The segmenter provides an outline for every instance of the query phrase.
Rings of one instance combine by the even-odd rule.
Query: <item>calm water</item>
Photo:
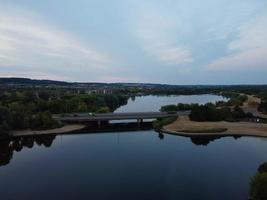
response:
[[[244,137],[237,139],[230,137],[221,138],[212,141],[169,135],[161,135],[152,131],[143,131],[116,133],[90,134],[61,136],[46,138],[35,138],[34,147],[32,138],[13,142],[9,147],[4,142],[0,143],[0,194],[2,200],[35,199],[45,200],[50,199],[124,199],[164,199],[171,200],[175,199],[187,200],[211,199],[222,200],[242,200],[247,199],[249,188],[250,177],[254,175],[258,166],[263,162],[267,161],[267,140],[249,137]],[[153,101],[153,97],[143,97],[145,103],[148,98]],[[22,144],[24,148],[20,150]]]
[[[204,104],[209,102],[224,101],[227,99],[223,97],[215,95],[205,94],[207,95],[181,95],[177,96],[173,95],[167,96],[151,96],[153,95],[137,97],[133,99],[129,99],[127,105],[121,107],[114,112],[141,112],[158,111],[162,107],[161,106],[169,104],[186,103],[195,103]]]

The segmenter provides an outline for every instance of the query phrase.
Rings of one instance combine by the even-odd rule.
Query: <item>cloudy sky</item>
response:
[[[0,0],[0,77],[24,77],[40,79],[52,79],[70,81],[128,82],[144,82],[178,84],[267,84],[267,0],[138,0],[47,0],[43,1],[31,0]]]

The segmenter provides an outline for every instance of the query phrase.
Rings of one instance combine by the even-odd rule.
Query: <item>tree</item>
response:
[[[177,111],[177,106],[173,104],[172,105],[168,105],[164,106],[161,107],[160,111],[163,112]]]
[[[255,176],[251,179],[250,186],[250,194],[253,200],[266,200],[267,198],[267,163],[264,163],[259,166],[258,171]]]
[[[110,109],[106,106],[102,107],[97,110],[97,113],[106,113],[110,112]]]
[[[262,173],[260,173],[258,172],[251,180],[251,187],[250,194],[253,200],[266,200],[267,198],[267,174],[266,172]]]
[[[263,172],[267,173],[267,162],[266,162],[262,164],[261,164],[258,169],[259,174],[260,173],[265,173]]]

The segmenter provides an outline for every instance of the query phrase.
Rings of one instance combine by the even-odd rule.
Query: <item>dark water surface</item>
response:
[[[210,199],[223,200],[243,200],[248,198],[250,176],[254,175],[259,165],[267,160],[267,140],[258,138],[244,137],[236,139],[232,137],[226,137],[209,141],[209,139],[189,138],[164,134],[160,135],[152,130],[147,131],[141,131],[72,135],[37,138],[28,138],[8,143],[0,142],[0,197],[4,200],[31,200],[64,199],[68,200],[85,199],[91,199],[95,200],[102,199],[164,199],[171,200],[175,199],[188,200]]]

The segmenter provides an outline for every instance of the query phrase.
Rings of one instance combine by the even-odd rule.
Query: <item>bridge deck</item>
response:
[[[70,115],[72,116],[61,117],[57,117],[55,116],[54,118],[63,122],[81,122],[100,121],[119,120],[141,119],[154,119],[159,118],[174,117],[178,116],[177,113],[157,112],[132,112],[128,113],[107,113],[90,115],[87,113],[78,113]]]

